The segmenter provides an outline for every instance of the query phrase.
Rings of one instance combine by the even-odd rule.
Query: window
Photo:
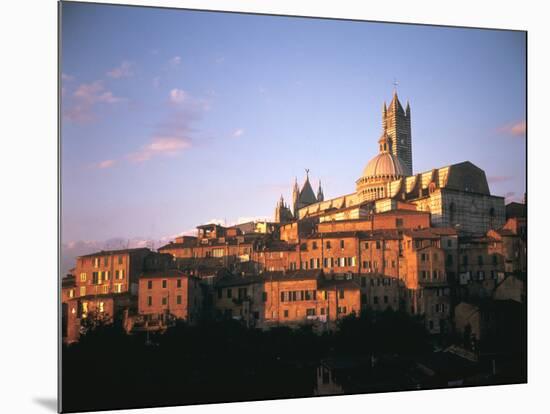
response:
[[[162,287],[163,289],[167,288],[167,280],[162,280]]]
[[[332,242],[328,241],[326,243],[326,249],[331,249],[331,243]]]
[[[344,249],[345,244],[344,240],[340,240],[340,248],[343,249]]]
[[[86,294],[86,286],[81,286],[80,289],[80,296],[85,296]]]
[[[436,280],[438,279],[438,274],[437,270],[433,270],[433,279]]]
[[[367,285],[366,277],[361,277],[361,287],[366,287]]]
[[[478,265],[483,265],[483,258],[480,254],[480,256],[478,256]]]
[[[121,293],[122,291],[122,284],[118,283],[114,285],[115,291],[115,293]]]
[[[99,276],[98,272],[93,272],[92,275],[92,284],[98,284],[99,282]]]
[[[478,274],[478,279],[480,280],[484,280],[485,278],[485,276],[484,271],[479,271]]]
[[[281,302],[285,302],[285,292],[281,292],[280,295],[280,300]]]
[[[396,227],[398,228],[403,226],[403,219],[401,218],[397,218],[396,221]]]
[[[373,302],[374,304],[378,304],[378,297],[376,296],[373,297]]]
[[[104,258],[104,266],[108,266],[108,258],[106,255]]]
[[[245,299],[247,295],[247,289],[246,287],[244,288],[239,288],[238,291],[238,299]]]
[[[118,263],[119,265],[123,264],[123,256],[118,256]]]
[[[93,259],[95,269],[96,268],[99,266],[99,257],[98,259],[97,257]]]
[[[228,290],[227,288],[226,294],[227,298],[232,298],[232,290],[230,287]]]
[[[493,265],[497,265],[498,263],[498,258],[496,254],[493,254],[492,257],[492,261]]]
[[[421,271],[421,278],[425,280],[426,278],[426,271]]]
[[[323,258],[323,266],[324,268],[328,267],[328,258]]]
[[[316,241],[313,241],[312,244],[312,250],[317,250],[318,246]]]
[[[468,257],[469,256],[465,255],[461,258],[463,258],[463,265],[466,266],[468,265]]]
[[[182,281],[181,279],[177,279],[177,288],[181,288],[182,286]]]
[[[80,281],[82,282],[86,282],[87,278],[87,274],[85,273],[81,273],[80,276]]]
[[[433,255],[433,260],[436,261],[438,260],[438,255],[439,254],[435,253]]]
[[[320,310],[320,314],[323,315],[325,315],[325,308],[321,308]]]
[[[99,312],[102,313],[104,312],[104,302],[99,302],[98,307]]]
[[[365,244],[365,249],[369,249],[369,244],[367,241]]]
[[[314,267],[314,259],[312,259],[314,258],[310,259],[310,268],[313,269]]]
[[[310,309],[306,309],[306,315],[309,316],[315,316],[316,314],[316,312],[314,308],[308,308]]]
[[[167,305],[168,299],[167,301],[167,297],[163,297],[162,300],[162,305]]]
[[[448,248],[452,247],[452,240],[448,239],[447,242],[447,247],[450,247]]]
[[[284,318],[288,318],[289,316],[289,312],[288,310],[284,310]]]
[[[153,281],[151,280],[150,279],[147,283],[147,287],[149,290],[152,289],[153,285]]]
[[[102,288],[102,293],[105,294],[109,293],[109,285],[103,285]]]
[[[337,308],[337,312],[340,314],[345,314],[347,310],[345,306],[341,307],[339,307]]]
[[[218,299],[221,299],[222,297],[222,290],[223,289],[219,288],[217,290],[217,295]]]
[[[105,271],[103,272],[104,278],[105,279],[103,280],[108,281],[110,277],[109,272],[110,271]]]
[[[68,293],[68,297],[71,298],[75,297],[74,296],[74,289],[70,289]]]
[[[380,249],[381,247],[380,241],[378,239],[376,242],[376,249]]]
[[[396,261],[394,260],[392,260],[392,268],[395,268],[396,266]]]
[[[340,291],[339,289],[338,295],[339,299],[344,299],[344,291],[342,288]]]
[[[388,296],[384,296],[383,300],[385,305],[386,304],[388,303]]]
[[[181,295],[177,295],[176,298],[176,304],[181,305],[182,301],[182,297]]]
[[[266,302],[268,297],[267,292],[262,292],[262,298],[263,302]]]

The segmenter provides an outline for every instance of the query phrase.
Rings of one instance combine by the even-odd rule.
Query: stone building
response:
[[[355,192],[327,200],[316,199],[307,178],[301,193],[297,191],[297,183],[294,189],[295,199],[300,201],[303,193],[305,202],[295,203],[294,216],[300,219],[325,215],[330,213],[331,219],[357,219],[374,212],[382,212],[401,208],[408,206],[431,214],[431,225],[437,227],[455,227],[463,232],[483,234],[491,229],[501,228],[505,222],[506,214],[503,197],[491,195],[484,171],[468,161],[433,169],[422,173],[413,173],[412,164],[412,141],[410,129],[410,105],[404,111],[395,92],[389,108],[383,107],[383,131],[378,143],[379,153],[369,161],[361,176],[356,182]]]
[[[145,325],[151,322],[158,322],[162,324],[168,324],[173,319],[178,319],[185,320],[192,323],[199,319],[203,302],[202,291],[199,284],[199,279],[175,269],[165,269],[167,270],[146,271],[141,274],[139,280],[139,288],[138,311],[139,315],[144,316],[143,321]]]

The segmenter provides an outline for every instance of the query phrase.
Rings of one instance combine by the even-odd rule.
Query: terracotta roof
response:
[[[360,289],[359,285],[356,281],[347,279],[342,280],[336,279],[321,279],[319,285],[319,289],[332,290],[340,289],[347,290],[358,290]]]
[[[122,254],[128,254],[140,252],[150,252],[152,251],[148,248],[129,248],[131,249],[111,250],[102,250],[98,252],[85,255],[77,256],[80,258],[99,256],[104,256]]]
[[[173,278],[190,277],[189,275],[179,270],[175,269],[166,269],[168,270],[163,270],[147,271],[140,274],[139,278],[142,279],[165,278]]]

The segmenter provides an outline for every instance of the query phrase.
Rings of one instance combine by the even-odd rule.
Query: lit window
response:
[[[86,294],[86,286],[81,286],[80,289],[80,296],[85,296]]]
[[[73,298],[74,296],[74,289],[70,289],[68,293],[69,298]]]
[[[104,302],[99,302],[99,312],[102,313],[104,312]]]
[[[121,293],[122,291],[122,284],[118,283],[114,285],[115,291],[115,293]]]
[[[80,281],[82,282],[86,282],[87,278],[87,274],[85,273],[81,273],[80,276]]]
[[[103,285],[103,293],[105,294],[109,293],[109,285]]]

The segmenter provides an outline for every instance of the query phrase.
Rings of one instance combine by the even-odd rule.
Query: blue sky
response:
[[[506,196],[508,201],[521,199],[525,190],[525,34],[514,32],[234,14],[71,3],[62,5],[62,240],[68,247],[85,240],[93,248],[107,240],[163,240],[214,219],[233,222],[246,217],[271,216],[281,192],[288,201],[295,175],[301,183],[308,167],[314,184],[321,178],[326,199],[351,192],[366,163],[376,154],[381,125],[381,105],[391,100],[394,77],[399,81],[398,92],[401,102],[411,101],[414,172],[469,160],[486,171],[493,194]]]

